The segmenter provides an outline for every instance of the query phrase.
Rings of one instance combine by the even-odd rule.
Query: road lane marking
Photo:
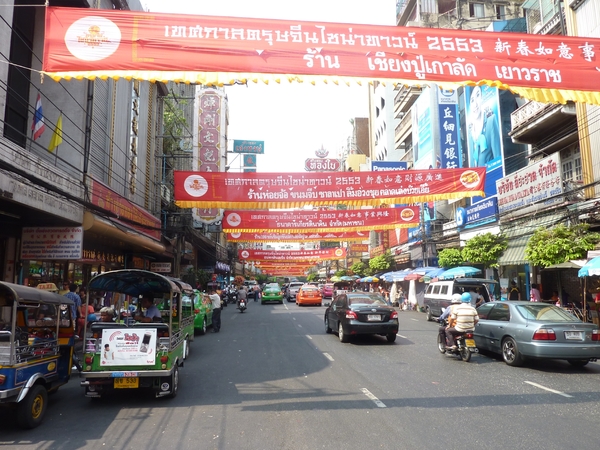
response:
[[[417,319],[411,318],[412,321],[420,321]]]
[[[306,336],[306,337],[311,340],[314,339],[309,335]]]
[[[405,339],[409,339],[407,337],[399,334],[396,335],[399,336],[399,337]]]
[[[537,383],[532,382],[528,381],[524,381],[524,383],[526,383],[544,390],[563,396],[563,397],[572,398],[572,396],[563,392],[546,387]]]
[[[323,355],[328,359],[333,362],[334,360],[334,358],[330,355],[328,353],[324,352]]]
[[[386,408],[386,405],[382,402],[367,389],[366,388],[362,388],[361,391],[380,408]]]

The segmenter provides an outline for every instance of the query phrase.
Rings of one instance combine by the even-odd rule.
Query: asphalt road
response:
[[[182,368],[179,395],[174,399],[156,399],[133,390],[94,400],[85,398],[77,377],[51,397],[45,423],[33,430],[19,430],[10,412],[0,409],[0,446],[13,449],[156,449],[285,449],[296,450],[329,448],[362,449],[590,449],[599,445],[595,432],[600,417],[599,364],[593,363],[579,370],[562,361],[532,362],[520,368],[507,367],[499,357],[474,355],[469,364],[439,353],[436,348],[437,323],[426,322],[424,313],[401,311],[399,338],[391,345],[382,337],[357,337],[347,344],[340,343],[335,334],[325,334],[323,323],[324,307],[298,307],[292,303],[267,305],[251,302],[243,315],[231,305],[223,310],[221,332],[195,337],[190,357]]]

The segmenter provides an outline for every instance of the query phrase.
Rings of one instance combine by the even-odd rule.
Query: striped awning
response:
[[[501,257],[499,258],[498,263],[501,266],[516,265],[527,264],[528,262],[525,256],[525,248],[529,239],[531,235],[515,237],[510,237],[508,233],[509,241],[508,246]]]

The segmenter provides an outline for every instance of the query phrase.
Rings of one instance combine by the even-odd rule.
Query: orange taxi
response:
[[[323,299],[322,294],[320,290],[317,286],[308,284],[304,284],[298,291],[296,295],[296,305],[300,306],[307,305],[313,305],[322,306]]]

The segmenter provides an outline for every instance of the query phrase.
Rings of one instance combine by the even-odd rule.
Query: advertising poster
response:
[[[496,181],[503,177],[503,155],[498,94],[497,88],[486,86],[467,87],[465,89],[465,110],[466,114],[468,162],[469,167],[486,167],[486,180],[484,188],[486,198],[496,194]],[[474,196],[472,203],[476,203],[483,198]]]
[[[157,342],[157,336],[156,329],[132,328],[127,328],[123,329],[104,329],[102,335],[102,342],[100,350],[101,354],[100,360],[102,366],[131,366],[154,365]]]

